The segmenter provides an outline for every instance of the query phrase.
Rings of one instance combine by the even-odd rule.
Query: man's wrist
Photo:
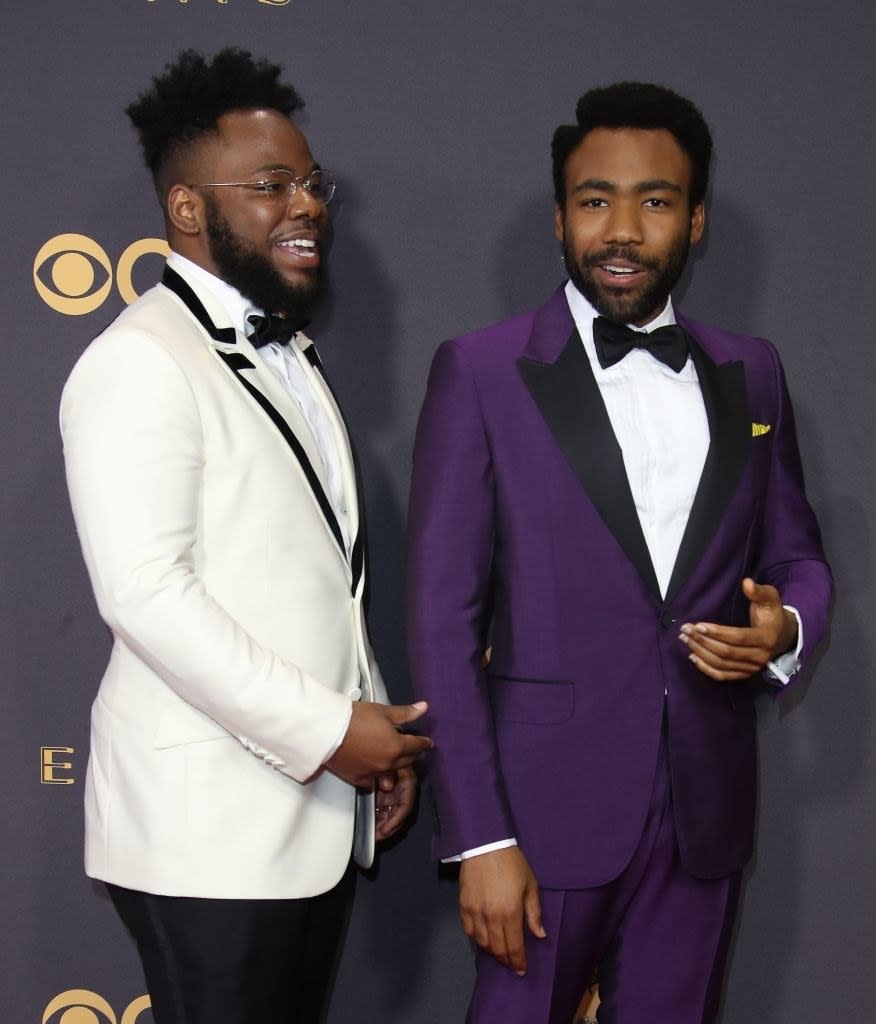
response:
[[[463,851],[459,854],[442,859],[441,863],[456,863],[467,860],[486,854],[513,847],[517,845],[517,838],[509,838]]]
[[[778,682],[783,686],[788,684],[792,676],[798,672],[801,666],[800,657],[804,639],[803,625],[798,610],[790,605],[783,605],[785,613],[793,618],[795,623],[793,636],[788,646],[785,650],[775,654],[766,667],[766,679],[771,682]]]
[[[797,647],[798,633],[798,617],[787,607],[783,606],[782,610],[784,618],[783,626],[776,647],[773,652],[773,658],[792,652]]]

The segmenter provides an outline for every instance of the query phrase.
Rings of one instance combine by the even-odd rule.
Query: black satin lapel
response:
[[[747,398],[744,364],[740,361],[717,364],[691,338],[691,354],[697,373],[709,424],[710,444],[703,470],[665,598],[667,604],[674,598],[699,563],[706,548],[719,526],[725,510],[735,492],[748,459],[751,440],[751,416]]]
[[[277,428],[297,459],[331,533],[345,559],[346,552],[342,534],[336,516],[317,475],[303,447],[285,420],[265,395],[240,373],[244,369],[255,369],[254,365],[240,352],[215,352],[229,366],[237,380],[264,411]],[[233,327],[217,328],[197,295],[184,279],[170,267],[165,266],[161,283],[177,295],[210,336],[218,343],[236,345],[236,333]],[[364,558],[362,535],[362,521],[360,508],[360,529],[351,551],[352,591],[355,595],[363,570]],[[313,356],[307,355],[311,362],[322,373],[322,368],[314,347],[310,345],[308,353],[312,350]],[[357,499],[359,485],[357,468]]]
[[[236,333],[233,327],[221,328],[216,327],[197,295],[184,279],[169,266],[165,266],[161,283],[180,298],[195,318],[214,340],[224,344],[236,344]]]
[[[345,547],[341,531],[334,512],[317,475],[300,442],[285,420],[264,394],[242,375],[241,370],[255,368],[252,362],[239,352],[226,352],[215,350],[217,354],[232,371],[240,384],[262,409],[280,432],[297,459],[325,520],[341,552],[346,559]],[[354,579],[353,591],[355,591],[358,580]]]
[[[573,330],[568,342],[555,363],[542,363],[522,356],[517,362],[519,372],[568,462],[602,518],[652,593],[659,598],[659,586],[638,517],[620,449],[578,332]]]
[[[346,431],[352,457],[356,490],[358,531],[352,546],[350,557],[353,578],[352,587],[354,595],[367,562],[367,537],[360,466],[357,452],[343,410],[336,393],[326,375],[315,345],[311,344],[303,352],[309,363],[322,378],[334,400]],[[364,598],[367,607],[368,594]],[[368,582],[366,577],[366,587]]]

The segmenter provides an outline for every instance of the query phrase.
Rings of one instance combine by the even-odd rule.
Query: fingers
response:
[[[524,898],[524,915],[527,926],[532,934],[539,938],[546,938],[546,933],[543,927],[541,907],[538,888],[534,883],[527,888]]]
[[[461,908],[461,918],[465,932],[486,952],[495,957],[498,962],[522,976],[526,972],[527,966],[523,927],[523,917],[520,906],[487,911],[485,907],[466,911]]]
[[[521,975],[526,972],[527,963],[524,922],[535,937],[544,938],[537,881],[520,849],[514,846],[464,860],[460,874],[460,913],[465,931],[483,949],[492,955],[503,965]]]
[[[393,790],[396,784],[397,776],[397,772],[388,772],[375,776],[375,785],[378,790],[389,793]]]
[[[721,682],[731,682],[749,679],[758,672],[761,668],[724,662],[716,663],[692,653],[688,658],[696,668],[714,680]]]
[[[776,588],[770,585],[757,584],[752,578],[745,578],[742,583],[742,588],[743,592],[750,602],[761,604],[781,604],[780,594]]]
[[[688,648],[690,661],[701,671],[720,682],[747,678],[762,670],[771,658],[770,649],[761,642],[755,646],[756,641],[761,639],[757,630],[725,630],[719,627],[690,626],[686,624],[678,637]],[[728,643],[718,639],[716,633],[720,628],[722,636],[731,633],[746,634],[739,638],[748,643]]]
[[[406,768],[393,773],[394,783],[391,789],[387,790],[381,788],[384,777],[379,780],[376,802],[377,836],[379,840],[387,839],[398,830],[413,809],[416,798],[416,778],[412,769]]]
[[[376,807],[377,822],[376,831],[378,839],[382,841],[389,838],[400,828],[408,814],[410,808],[404,809],[402,803],[385,805]]]
[[[764,647],[763,631],[757,628],[724,626],[713,623],[686,623],[681,627],[679,639],[683,642],[692,641],[708,648],[713,648],[717,651],[719,647],[731,649],[754,648]]]
[[[527,968],[527,961],[524,937],[523,922],[521,917],[502,929],[501,939],[504,943],[506,953],[500,959],[504,966],[508,967],[520,976],[525,975]]]
[[[797,619],[782,606],[779,592],[775,587],[756,583],[752,578],[745,578],[742,583],[743,592],[750,602],[750,627],[731,627],[708,622],[686,623],[681,627],[679,638],[688,648],[690,661],[703,673],[719,681],[733,681],[747,678],[763,670],[777,653],[790,650],[797,634]]]
[[[409,766],[414,763],[421,754],[433,747],[433,742],[430,737],[400,734],[401,750],[393,759],[393,767],[396,769]]]
[[[422,717],[428,709],[428,705],[424,700],[410,704],[404,705],[380,705],[390,722],[397,727],[411,723]]]
[[[413,764],[421,754],[433,748],[433,742],[429,737],[401,732],[397,734],[398,746],[392,752],[392,769],[406,768]],[[391,724],[397,728],[413,722],[422,717],[429,708],[425,700],[408,705],[376,705]]]
[[[341,744],[325,763],[328,770],[356,786],[367,788],[383,788],[377,781],[413,764],[422,753],[434,746],[430,738],[399,731],[398,723],[415,720],[425,713],[426,703],[403,706],[389,706],[367,702],[353,702],[350,722]]]

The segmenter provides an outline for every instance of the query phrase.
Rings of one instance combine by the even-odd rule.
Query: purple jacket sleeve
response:
[[[766,344],[775,368],[778,416],[773,426],[772,460],[768,487],[765,500],[763,539],[751,574],[757,582],[773,584],[779,591],[783,603],[798,609],[803,627],[804,644],[799,656],[803,667],[824,636],[833,589],[832,575],[823,554],[819,529],[812,509],[805,495],[803,472],[798,447],[792,406],[780,360],[772,345]]]
[[[475,379],[456,342],[442,344],[434,359],[416,435],[408,526],[407,600],[409,653],[415,692],[431,703],[425,730],[436,742],[429,759],[429,770],[437,814],[434,856],[443,858],[515,835],[499,769],[486,679],[480,665],[485,643],[485,622],[490,586],[494,522],[494,483],[489,441],[482,417]]]

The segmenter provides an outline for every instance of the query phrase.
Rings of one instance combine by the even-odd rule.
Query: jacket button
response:
[[[660,622],[663,628],[668,630],[676,621],[669,612],[663,612],[660,617]]]

